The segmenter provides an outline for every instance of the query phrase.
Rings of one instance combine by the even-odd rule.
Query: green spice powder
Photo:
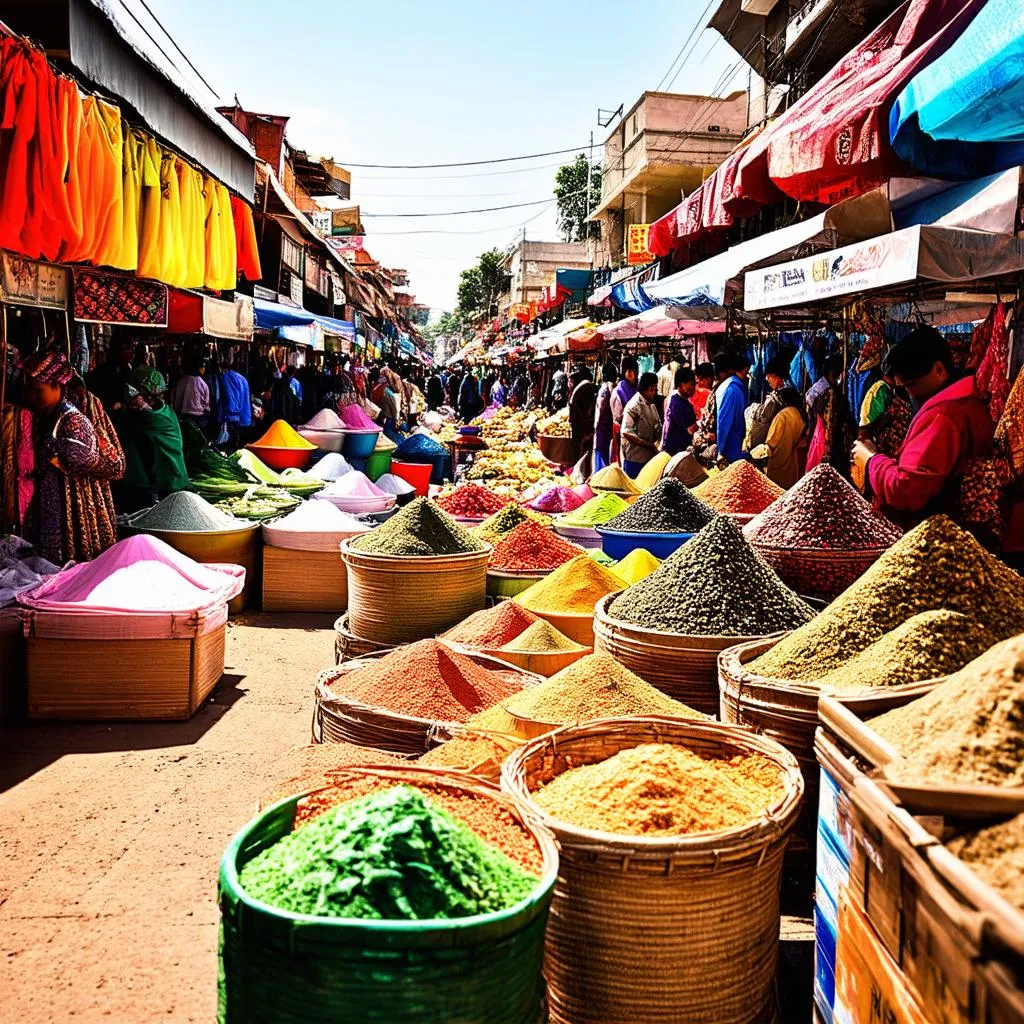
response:
[[[342,804],[280,840],[245,865],[240,872],[241,887],[251,896],[285,911],[316,916],[388,920],[425,920],[458,918],[506,910],[527,896],[539,884],[537,879],[411,786],[400,785]]]
[[[350,545],[353,550],[370,554],[430,556],[468,553],[484,550],[485,544],[464,529],[434,503],[425,498],[417,498],[377,528],[354,539]]]

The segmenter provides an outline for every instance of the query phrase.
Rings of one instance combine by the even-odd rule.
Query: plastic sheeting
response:
[[[723,333],[727,327],[724,321],[704,321],[682,320],[671,317],[663,305],[653,309],[626,319],[598,327],[597,332],[605,340],[620,340],[687,336],[714,333]]]
[[[913,77],[899,95],[889,117],[890,139],[895,152],[918,171],[950,178],[967,178],[1024,164],[1024,4],[1019,0],[990,0],[947,51]]]

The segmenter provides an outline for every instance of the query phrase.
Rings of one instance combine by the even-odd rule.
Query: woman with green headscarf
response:
[[[118,510],[123,513],[136,511],[150,506],[173,492],[185,489],[189,484],[184,457],[180,424],[174,411],[164,400],[166,385],[163,375],[153,367],[141,366],[132,371],[129,381],[129,402],[124,414],[122,436],[126,459],[125,475],[116,495]]]

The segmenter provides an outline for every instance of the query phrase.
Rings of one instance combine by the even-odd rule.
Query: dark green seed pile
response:
[[[734,519],[720,515],[640,582],[629,588],[610,605],[609,616],[651,629],[698,636],[759,636],[800,626],[812,619],[813,611],[775,575],[744,539]]]
[[[673,478],[662,480],[635,502],[605,525],[605,529],[628,532],[663,533],[696,533],[710,523],[716,513],[679,481]]]
[[[458,524],[434,503],[426,498],[417,498],[377,528],[353,540],[350,545],[353,550],[370,554],[427,556],[469,553],[483,550],[485,545]]]

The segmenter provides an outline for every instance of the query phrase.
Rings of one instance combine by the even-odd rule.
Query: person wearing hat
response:
[[[45,559],[61,566],[70,559],[81,561],[94,558],[117,541],[116,515],[109,481],[122,475],[125,460],[118,439],[97,398],[89,395],[62,352],[39,352],[28,357],[23,364],[22,400],[32,415],[33,469],[24,483],[31,491],[23,524],[24,535]],[[76,384],[88,407],[80,409],[69,398],[69,388]]]
[[[129,379],[130,393],[129,407],[125,414],[123,440],[126,458],[125,474],[117,495],[119,512],[132,512],[150,506],[173,492],[188,488],[189,480],[185,465],[180,424],[173,410],[164,400],[166,385],[163,375],[154,367],[140,366],[133,370]]]

